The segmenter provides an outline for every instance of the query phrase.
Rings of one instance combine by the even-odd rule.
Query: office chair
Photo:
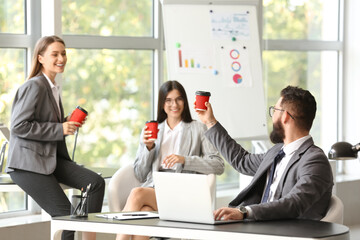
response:
[[[325,216],[321,221],[331,222],[334,223],[343,224],[343,216],[344,206],[340,198],[339,199],[336,195],[332,195],[329,206],[328,210]]]
[[[114,174],[109,183],[108,188],[108,200],[109,208],[110,212],[121,212],[125,205],[128,197],[132,189],[141,185],[141,184],[134,174],[133,163],[126,165],[122,167]]]

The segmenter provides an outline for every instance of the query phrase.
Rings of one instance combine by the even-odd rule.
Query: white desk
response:
[[[68,216],[52,218],[51,223],[51,239],[56,240],[60,230],[87,231],[94,232],[132,234],[173,238],[226,240],[241,239],[252,240],[256,239],[267,240],[306,240],[310,239],[323,240],[350,240],[349,229],[343,225],[318,221],[302,220],[290,220],[274,221],[252,222],[235,223],[220,225],[213,225],[186,223],[169,221],[164,221],[157,219],[149,219],[120,221],[116,220],[99,218],[95,216],[97,214],[89,214],[88,219],[73,219]]]

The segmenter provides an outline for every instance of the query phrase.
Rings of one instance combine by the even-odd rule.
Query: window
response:
[[[0,0],[0,33],[22,34],[26,33],[25,28],[26,30],[25,21],[25,0]]]
[[[264,28],[263,35],[264,39],[270,39],[307,40],[336,41],[338,40],[339,8],[339,0],[263,0],[264,14],[263,13],[264,22]]]
[[[125,163],[134,161],[141,131],[147,121],[152,119],[154,109],[153,105],[154,53],[157,49],[148,42],[152,40],[159,41],[154,38],[153,13],[153,1],[146,0],[132,1],[127,0],[117,1],[74,1],[62,0],[62,30],[68,49],[68,64],[63,75],[62,88],[63,105],[67,112],[79,105],[86,109],[89,113],[87,122],[80,131],[75,156],[76,161],[87,166],[110,167],[118,168]],[[73,152],[74,138],[68,137],[67,140],[69,152]],[[79,37],[90,45],[85,47],[72,44],[78,41]]]
[[[24,82],[25,76],[25,70],[26,50],[24,49],[4,48],[0,48],[0,55],[2,59],[2,62],[0,66],[0,79],[1,83],[0,94],[0,117],[1,121],[9,127],[10,121],[11,108],[12,102],[16,92],[17,88]]]
[[[337,139],[337,131],[327,131],[327,129],[337,129],[337,112],[339,73],[342,69],[339,60],[342,48],[342,43],[339,39],[340,4],[338,0],[324,1],[326,0],[310,0],[295,1],[265,0],[263,8],[263,17],[264,21],[263,30],[264,46],[263,57],[264,79],[265,89],[267,97],[268,106],[275,104],[280,95],[280,90],[289,85],[294,85],[307,89],[315,96],[317,103],[317,114],[312,129],[310,133],[314,139],[315,143],[321,147],[326,152]],[[271,119],[269,119],[269,132],[272,128]],[[276,13],[280,13],[281,17]]]
[[[89,114],[85,125],[80,129],[75,157],[75,161],[88,166],[105,167],[113,167],[117,168],[124,163],[134,160],[139,141],[140,131],[151,117],[152,77],[152,63],[153,55],[151,50],[139,50],[81,49],[67,49],[68,61],[63,77],[63,92],[62,96],[64,109],[71,111],[78,105],[86,109]],[[67,142],[70,154],[73,150],[75,136],[68,136]]]
[[[149,0],[138,0],[134,1],[128,0],[110,0],[106,1],[100,0],[91,1],[81,0],[76,1],[62,0],[62,24],[63,26],[62,30],[63,34],[110,36],[146,36],[153,37],[152,15],[153,7],[153,2]]]
[[[0,122],[9,127],[12,101],[19,86],[24,82],[27,65],[27,57],[28,39],[25,34],[27,32],[26,21],[26,1],[22,0],[6,1],[8,0],[0,0],[0,33],[1,37],[0,48],[0,54],[1,58],[0,69]],[[0,184],[0,210],[1,216],[10,213],[27,210],[27,195],[21,191],[3,191]],[[5,140],[0,133],[0,147]],[[6,161],[7,153],[5,156],[5,163]]]

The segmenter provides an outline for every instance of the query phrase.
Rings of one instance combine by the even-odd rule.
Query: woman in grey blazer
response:
[[[13,102],[11,118],[11,133],[9,147],[9,153],[6,170],[10,175],[14,182],[18,185],[28,194],[48,213],[53,217],[65,215],[70,215],[71,203],[58,183],[62,183],[77,189],[85,189],[91,183],[89,194],[88,208],[89,212],[101,212],[105,183],[101,176],[77,164],[71,160],[68,154],[65,141],[65,136],[74,134],[77,128],[76,124],[80,126],[84,123],[68,122],[68,117],[64,117],[64,112],[59,92],[55,80],[56,75],[63,72],[67,61],[65,45],[64,41],[56,36],[42,37],[37,43],[35,47],[31,71],[28,79],[18,90]],[[63,230],[62,239],[74,239],[74,232]],[[95,239],[96,235],[92,233],[83,233],[83,239]]]
[[[186,93],[182,85],[176,81],[167,81],[161,87],[159,91],[158,106],[158,117],[159,127],[158,138],[154,141],[149,138],[152,133],[145,128],[142,132],[138,149],[134,165],[134,171],[137,178],[143,183],[142,187],[134,188],[131,192],[123,211],[156,211],[157,207],[152,175],[153,171],[162,171],[211,174],[209,173],[222,174],[224,170],[224,162],[215,148],[204,136],[206,129],[205,125],[197,121],[192,120],[187,99]],[[116,239],[130,239],[129,235],[118,235]],[[140,236],[135,236],[131,239],[148,239],[148,237]]]

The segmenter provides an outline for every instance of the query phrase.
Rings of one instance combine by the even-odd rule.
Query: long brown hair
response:
[[[44,53],[47,49],[49,45],[55,42],[59,42],[63,44],[65,48],[65,42],[59,37],[54,35],[52,36],[47,36],[40,38],[37,42],[35,46],[34,53],[32,59],[32,63],[30,73],[27,79],[29,79],[35,76],[39,75],[42,69],[42,64],[38,61],[38,57],[39,55],[43,56]]]
[[[184,102],[184,107],[183,111],[181,115],[182,121],[186,122],[187,123],[192,122],[192,119],[189,107],[187,96],[185,90],[181,84],[179,82],[175,81],[168,81],[164,83],[163,83],[161,87],[160,86],[158,101],[158,114],[157,121],[160,123],[164,121],[167,117],[167,115],[165,111],[164,110],[164,106],[166,98],[169,92],[175,89],[179,91],[182,98],[183,98]]]

